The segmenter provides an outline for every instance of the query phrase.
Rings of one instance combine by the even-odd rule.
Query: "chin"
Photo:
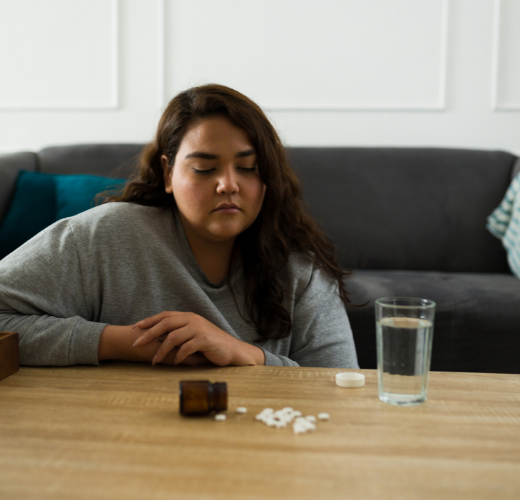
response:
[[[229,224],[223,224],[216,227],[210,228],[208,232],[212,235],[215,241],[225,241],[236,238],[240,234],[246,229],[246,228],[241,225]]]

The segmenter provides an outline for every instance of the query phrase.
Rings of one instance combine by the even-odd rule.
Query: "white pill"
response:
[[[275,427],[277,426],[277,422],[273,419],[267,419],[265,422],[268,427]]]
[[[298,417],[302,415],[303,414],[299,411],[294,411],[293,414],[294,416]]]
[[[236,409],[236,413],[243,414],[247,413],[247,408],[243,407],[237,407]]]
[[[214,418],[217,421],[225,421],[226,419],[226,415],[224,414],[216,414]]]
[[[312,415],[310,415],[304,418],[307,418],[305,419],[311,422],[315,422],[316,421],[316,417]]]
[[[262,411],[266,413],[273,413],[274,410],[271,408],[264,408]]]
[[[330,417],[328,413],[319,413],[318,416],[319,420],[325,421],[323,420],[329,420]]]
[[[290,407],[284,407],[282,410],[282,411],[287,412],[291,412],[294,410]]]

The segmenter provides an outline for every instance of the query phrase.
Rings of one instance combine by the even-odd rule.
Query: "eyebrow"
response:
[[[185,156],[185,159],[195,158],[208,159],[219,159],[221,155],[217,155],[200,151],[196,151]],[[240,158],[249,156],[253,156],[256,154],[254,149],[250,149],[244,151],[238,152],[235,156],[235,158]]]

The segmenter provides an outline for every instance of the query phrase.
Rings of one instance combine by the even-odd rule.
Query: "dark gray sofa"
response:
[[[348,308],[361,368],[376,368],[374,309],[374,299],[385,296],[414,296],[432,299],[437,303],[431,370],[509,373],[520,373],[520,280],[511,275],[502,244],[485,229],[486,218],[500,203],[515,173],[520,170],[520,160],[508,152],[433,148],[287,148],[289,157],[302,182],[305,197],[312,213],[338,248],[341,266],[356,270],[347,283],[352,302],[365,306]],[[46,148],[38,153],[26,152],[0,157],[0,225],[3,220],[13,194],[17,174],[21,169],[62,174],[84,173],[127,177],[133,169],[143,144],[106,144]]]

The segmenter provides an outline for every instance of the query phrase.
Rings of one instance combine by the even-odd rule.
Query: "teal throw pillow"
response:
[[[78,214],[93,207],[95,196],[99,193],[112,188],[120,188],[127,180],[91,175],[67,175],[47,174],[36,172],[21,171],[18,176],[13,199],[0,230],[0,260],[41,231],[58,220]]]

